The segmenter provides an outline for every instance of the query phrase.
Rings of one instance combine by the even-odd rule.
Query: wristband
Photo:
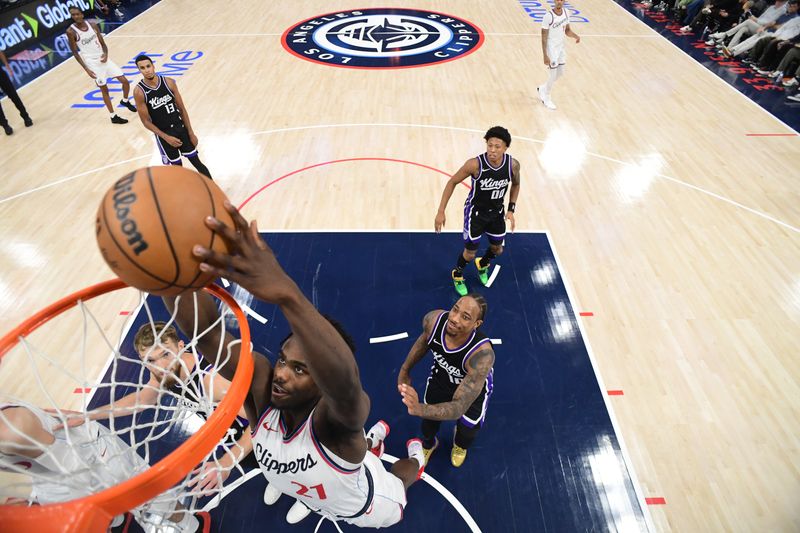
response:
[[[509,202],[509,204],[507,210],[509,212],[514,213],[516,204],[515,202]]]

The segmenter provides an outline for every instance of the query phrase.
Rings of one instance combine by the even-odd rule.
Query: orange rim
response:
[[[106,531],[113,517],[138,506],[175,485],[218,444],[237,415],[248,393],[253,371],[253,363],[248,322],[244,313],[230,294],[213,284],[203,289],[227,303],[238,320],[241,334],[240,358],[230,388],[223,399],[203,426],[185,442],[166,457],[142,473],[124,482],[87,497],[61,503],[31,506],[0,505],[0,523],[4,532],[21,533],[69,532],[74,531],[100,533]],[[118,279],[100,283],[69,295],[40,311],[0,339],[0,358],[18,343],[20,339],[58,315],[77,305],[78,301],[85,300],[129,286]]]

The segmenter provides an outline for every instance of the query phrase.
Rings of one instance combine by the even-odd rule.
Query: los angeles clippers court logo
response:
[[[340,67],[384,69],[417,67],[454,60],[472,53],[482,45],[484,39],[483,32],[473,24],[465,20],[436,12],[399,8],[377,8],[338,12],[319,16],[294,25],[284,32],[282,42],[285,49],[296,56],[306,60]]]

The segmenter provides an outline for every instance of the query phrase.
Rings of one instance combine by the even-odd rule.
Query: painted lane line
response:
[[[487,280],[486,288],[491,287],[494,281],[499,273],[501,266],[500,265],[496,265],[492,272],[488,281]]]
[[[502,339],[498,339],[500,338],[496,339],[490,339],[491,344],[496,345],[502,345]]]
[[[607,390],[607,394],[610,396],[620,396],[624,395],[624,391],[622,390]]]
[[[745,135],[748,137],[794,137],[799,135],[796,133],[749,133]]]
[[[266,324],[268,319],[259,314],[247,305],[243,303],[239,303],[240,307],[249,315],[262,324]]]
[[[73,393],[79,394],[82,393],[89,393],[92,389],[91,387],[87,387],[83,388],[84,387],[78,387],[73,390]]]
[[[665,498],[661,497],[649,497],[651,498],[646,498],[645,500],[648,505],[664,505],[667,503],[666,502]]]
[[[386,336],[370,338],[369,342],[371,344],[389,342],[402,339],[408,338],[408,333],[404,332],[400,333]]]
[[[481,530],[469,513],[461,503],[451,492],[435,479],[427,473],[423,473],[420,479],[428,484],[442,495],[453,507],[461,516],[469,527],[471,532],[476,533],[481,533]],[[399,459],[387,453],[384,453],[380,459],[386,462],[392,464]]]
[[[579,315],[581,316],[590,317],[594,316],[594,313],[592,312],[580,312]]]

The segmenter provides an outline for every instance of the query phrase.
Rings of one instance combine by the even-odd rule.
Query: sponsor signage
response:
[[[18,49],[33,45],[37,40],[63,31],[72,22],[69,11],[69,7],[77,7],[84,11],[88,11],[94,8],[94,0],[41,0],[28,3],[4,12],[0,14],[0,50],[12,52]]]

